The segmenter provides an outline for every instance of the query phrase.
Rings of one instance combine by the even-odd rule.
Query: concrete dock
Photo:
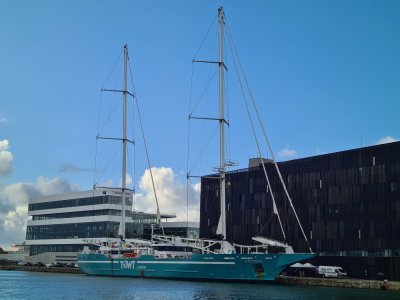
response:
[[[375,280],[366,280],[350,278],[341,279],[331,278],[300,277],[278,276],[275,281],[280,284],[306,285],[315,286],[335,287],[340,288],[351,288],[370,289],[391,290],[396,291],[400,291],[400,282],[396,281],[392,281],[382,280],[383,281]]]
[[[19,266],[11,265],[9,266],[0,266],[0,270],[11,270],[20,271],[41,272],[47,272],[62,273],[66,273],[83,274],[82,272],[79,268],[75,268],[55,267],[45,267],[25,266]]]
[[[279,276],[274,281],[279,284],[300,285],[318,286],[342,288],[353,288],[366,289],[385,290],[400,291],[400,281],[389,281],[385,280],[381,281],[377,280],[366,280],[350,278],[343,279],[329,278],[301,277]],[[47,272],[64,273],[83,274],[79,268],[42,267],[20,266],[0,266],[0,270],[30,271],[31,272]]]

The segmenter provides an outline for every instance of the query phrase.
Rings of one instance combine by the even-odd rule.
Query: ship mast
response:
[[[127,112],[128,108],[127,99],[128,95],[134,98],[134,94],[130,93],[127,88],[128,63],[129,59],[128,52],[128,46],[126,43],[124,46],[124,61],[123,84],[123,89],[101,89],[102,92],[117,92],[123,94],[123,113],[122,121],[123,119],[122,128],[122,138],[104,137],[97,135],[96,139],[115,140],[122,141],[122,161],[121,188],[117,187],[116,189],[121,190],[121,221],[118,232],[118,236],[123,240],[125,239],[126,235],[126,225],[125,221],[126,217],[126,199],[127,193],[130,189],[127,186],[126,172],[127,166],[127,142],[134,144],[134,141],[127,138]],[[94,186],[96,189],[96,184]],[[146,151],[147,154],[147,148]]]
[[[123,145],[122,168],[122,183],[121,187],[122,191],[122,208],[121,229],[120,227],[121,233],[121,237],[124,241],[125,237],[125,206],[126,184],[126,165],[127,143],[127,69],[128,53],[128,49],[127,45],[124,45],[124,63],[123,96],[123,136],[122,141]]]
[[[223,36],[224,16],[223,9],[221,6],[218,10],[218,28],[219,50],[219,57],[218,61],[193,60],[193,62],[218,64],[219,78],[219,117],[215,118],[195,117],[190,114],[189,119],[217,120],[219,122],[220,136],[220,141],[219,166],[215,168],[219,175],[219,180],[220,216],[216,232],[216,234],[222,236],[222,240],[226,240],[226,178],[226,174],[225,170],[228,165],[230,166],[234,164],[225,161],[225,124],[228,124],[225,119],[224,106],[224,69],[226,69],[223,59]]]
[[[218,20],[219,42],[219,111],[220,115],[219,119],[220,127],[220,165],[219,169],[220,187],[220,211],[221,209],[220,218],[220,233],[225,241],[226,237],[226,205],[225,188],[226,184],[225,179],[225,144],[224,133],[225,129],[224,106],[224,73],[223,50],[223,26],[224,18],[223,9],[221,6],[218,10]]]

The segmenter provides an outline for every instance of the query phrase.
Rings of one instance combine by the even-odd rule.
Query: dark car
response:
[[[75,263],[70,263],[66,264],[66,267],[71,268],[75,268],[75,266],[76,268]]]
[[[44,265],[42,262],[38,262],[33,265],[36,267],[45,267],[45,263]]]
[[[60,267],[61,268],[66,266],[62,263],[58,262],[54,264],[54,267]]]

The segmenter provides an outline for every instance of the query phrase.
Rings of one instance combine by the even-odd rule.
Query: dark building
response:
[[[377,273],[387,273],[388,277],[400,279],[400,193],[400,142],[391,143],[277,163],[313,251],[320,254],[318,264],[342,262],[342,267],[353,268],[353,275],[359,277],[370,269]],[[271,191],[268,189],[261,164],[245,169],[227,173],[226,177],[227,213],[227,239],[238,244],[252,244],[251,236],[261,235],[282,240],[280,227],[272,213]],[[307,251],[307,245],[296,222],[273,164],[268,161],[265,165],[288,241],[296,251]],[[219,180],[208,176],[201,179],[200,237],[208,237],[215,235],[220,212],[219,197]],[[358,259],[358,269],[354,268],[351,258]],[[382,261],[378,267],[373,261]],[[329,257],[330,261],[322,260]]]

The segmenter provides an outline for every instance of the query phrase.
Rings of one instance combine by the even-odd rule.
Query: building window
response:
[[[240,209],[243,210],[245,209],[245,195],[243,194],[241,195],[240,204]]]
[[[27,229],[26,239],[29,240],[52,239],[70,239],[78,237],[81,238],[114,237],[118,237],[119,222],[92,222],[90,223],[83,223],[61,224],[46,225],[28,226]]]

